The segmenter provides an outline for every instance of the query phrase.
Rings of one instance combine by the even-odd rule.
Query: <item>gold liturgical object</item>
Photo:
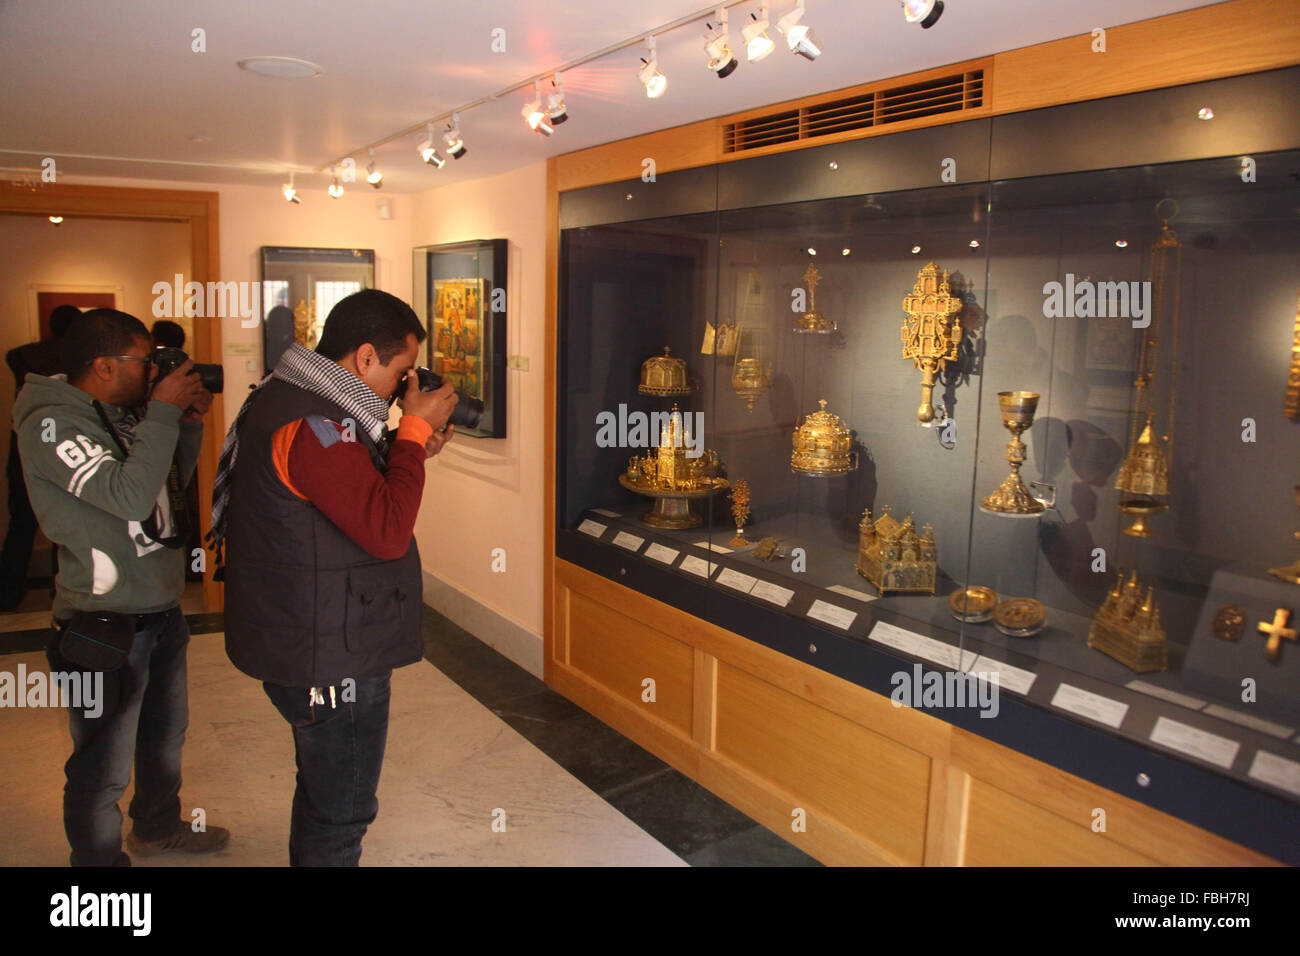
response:
[[[705,449],[699,457],[688,458],[680,411],[674,405],[667,424],[662,428],[659,447],[645,457],[634,456],[629,460],[627,471],[619,475],[619,483],[628,490],[655,499],[655,507],[642,518],[644,522],[653,527],[677,530],[699,526],[702,519],[691,510],[690,502],[724,490],[730,485],[726,479],[712,476],[717,471],[718,459],[715,452]]]
[[[733,390],[746,404],[748,412],[752,412],[757,401],[771,385],[772,365],[763,361],[762,336],[760,329],[746,328],[743,332],[742,340],[735,348],[736,360],[732,370],[731,383]]]
[[[913,360],[916,368],[922,370],[922,400],[917,413],[918,421],[929,424],[936,417],[931,400],[937,376],[948,362],[956,360],[962,335],[960,320],[954,317],[963,309],[963,300],[951,294],[948,273],[943,271],[941,280],[939,266],[931,260],[919,273],[912,293],[903,298],[902,306],[907,315],[901,328],[902,358]]]
[[[982,499],[981,510],[1008,515],[1036,515],[1044,512],[1044,505],[1030,494],[1019,475],[1019,470],[1025,459],[1025,446],[1019,436],[1032,425],[1039,397],[1037,393],[1025,391],[1008,391],[997,393],[1003,424],[1014,436],[1007,446],[1006,458],[1011,468],[1011,472],[994,493]]]
[[[1269,574],[1288,582],[1300,585],[1300,559],[1287,566],[1270,569]],[[1294,488],[1297,506],[1300,506],[1300,484]],[[1295,532],[1294,537],[1300,541],[1300,532]]]
[[[1167,199],[1157,205],[1157,216],[1166,202],[1172,206],[1170,217],[1161,217],[1161,231],[1150,252],[1151,295],[1149,324],[1143,331],[1138,372],[1134,382],[1135,398],[1129,437],[1129,452],[1116,478],[1115,488],[1123,493],[1119,503],[1120,510],[1136,519],[1123,533],[1138,537],[1152,537],[1157,533],[1145,523],[1147,518],[1168,509],[1168,503],[1156,500],[1155,496],[1168,495],[1172,469],[1179,334],[1181,247],[1168,222],[1178,211],[1177,203]],[[1156,417],[1152,384],[1157,366],[1157,345],[1165,311],[1169,311],[1173,337],[1170,365],[1168,430],[1162,438],[1156,439],[1154,424]]]
[[[934,595],[937,575],[937,552],[932,527],[926,524],[922,533],[917,535],[911,511],[900,525],[889,513],[889,506],[885,506],[881,517],[872,523],[869,509],[865,510],[859,526],[860,538],[858,559],[854,570],[872,582],[882,596],[888,593],[924,593]]]
[[[796,320],[795,332],[803,333],[827,334],[837,329],[836,323],[827,319],[815,307],[816,286],[822,279],[814,264],[810,262],[803,277],[808,286],[809,300],[809,310]]]
[[[827,476],[844,474],[853,470],[857,466],[851,450],[851,433],[838,417],[826,410],[826,399],[820,399],[820,409],[808,416],[796,427],[793,437],[791,468],[797,472],[814,476]]]
[[[1115,584],[1096,614],[1089,632],[1087,645],[1113,657],[1136,672],[1162,671],[1167,670],[1167,651],[1165,635],[1154,596],[1154,589],[1149,587],[1144,599],[1135,571],[1131,573],[1128,582],[1124,584],[1122,568]]]
[[[640,393],[659,396],[674,396],[688,394],[694,390],[690,384],[684,359],[670,356],[670,348],[665,346],[663,355],[650,357],[642,364],[640,383],[637,388]]]

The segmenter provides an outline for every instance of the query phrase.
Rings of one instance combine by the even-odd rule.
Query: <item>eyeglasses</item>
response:
[[[136,361],[148,364],[154,361],[152,355],[143,357],[139,356],[125,355],[108,355],[102,357],[115,359]]]

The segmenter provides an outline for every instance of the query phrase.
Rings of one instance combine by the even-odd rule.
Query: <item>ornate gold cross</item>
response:
[[[962,335],[960,320],[953,318],[964,307],[961,298],[951,295],[948,274],[944,271],[940,280],[940,269],[932,260],[919,273],[912,293],[903,298],[902,306],[907,315],[901,329],[903,359],[911,359],[923,373],[922,400],[917,413],[918,420],[924,423],[933,421],[935,415],[931,399],[936,377],[948,361],[956,360]]]
[[[1277,660],[1280,652],[1280,641],[1284,638],[1294,642],[1297,638],[1297,630],[1285,627],[1290,614],[1288,610],[1279,608],[1275,610],[1275,617],[1271,625],[1261,622],[1257,625],[1259,633],[1268,634],[1269,638],[1264,649],[1265,656],[1270,660]]]

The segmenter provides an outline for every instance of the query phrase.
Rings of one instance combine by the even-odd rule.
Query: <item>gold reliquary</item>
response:
[[[806,417],[796,428],[793,435],[793,447],[791,461],[792,471],[815,476],[825,476],[845,474],[857,467],[851,448],[852,444],[851,432],[835,414],[826,411],[826,399],[819,402],[820,409]]]
[[[922,533],[918,535],[910,511],[901,524],[889,514],[889,506],[885,506],[881,517],[872,522],[869,509],[865,510],[859,526],[860,538],[858,558],[855,569],[875,586],[882,596],[888,593],[935,593],[937,574],[937,550],[931,526],[926,524]]]
[[[810,262],[803,277],[808,287],[808,311],[804,313],[797,319],[794,331],[801,333],[828,334],[838,329],[836,323],[825,318],[815,305],[816,288],[822,278],[815,266]]]
[[[665,347],[663,356],[653,356],[642,363],[640,383],[637,388],[640,393],[659,396],[674,396],[687,394],[693,391],[683,359],[671,356],[669,347]]]
[[[619,482],[624,488],[655,500],[654,508],[641,519],[650,526],[669,529],[681,529],[699,526],[702,519],[691,510],[691,501],[726,490],[730,484],[725,478],[715,477],[720,465],[715,451],[706,449],[696,458],[687,455],[688,443],[679,409],[674,405],[667,424],[661,429],[659,446],[644,456],[631,456],[625,472],[619,475]]]
[[[932,261],[919,271],[913,291],[901,301],[906,315],[901,329],[902,357],[913,361],[916,368],[922,371],[922,400],[917,413],[918,421],[929,424],[935,417],[932,401],[932,393],[938,376],[947,363],[957,359],[963,332],[957,316],[964,304],[960,297],[951,294],[948,272],[942,272],[936,263]]]
[[[1148,587],[1144,598],[1134,570],[1125,584],[1121,568],[1115,584],[1095,616],[1088,637],[1088,646],[1106,653],[1136,672],[1163,671],[1167,669],[1166,635],[1162,626],[1152,587]]]

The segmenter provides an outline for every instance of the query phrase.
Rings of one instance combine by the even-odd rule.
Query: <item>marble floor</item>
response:
[[[605,725],[434,611],[425,608],[426,661],[394,672],[389,738],[379,795],[380,811],[363,844],[362,865],[559,865],[563,866],[820,865],[811,858]],[[289,810],[294,784],[293,748],[287,727],[256,682],[232,668],[223,651],[220,615],[190,614],[192,641],[189,657],[190,725],[185,754],[184,813],[202,807],[210,823],[232,829],[231,845],[217,854],[190,859],[174,855],[135,861],[137,865],[199,866],[286,865]],[[0,730],[0,865],[63,866],[68,851],[61,824],[62,764],[71,747],[62,710],[1,708]],[[43,631],[32,627],[6,632],[0,615],[0,669],[15,673],[18,663],[44,668]],[[492,824],[496,810],[504,811],[505,831],[495,833]]]

